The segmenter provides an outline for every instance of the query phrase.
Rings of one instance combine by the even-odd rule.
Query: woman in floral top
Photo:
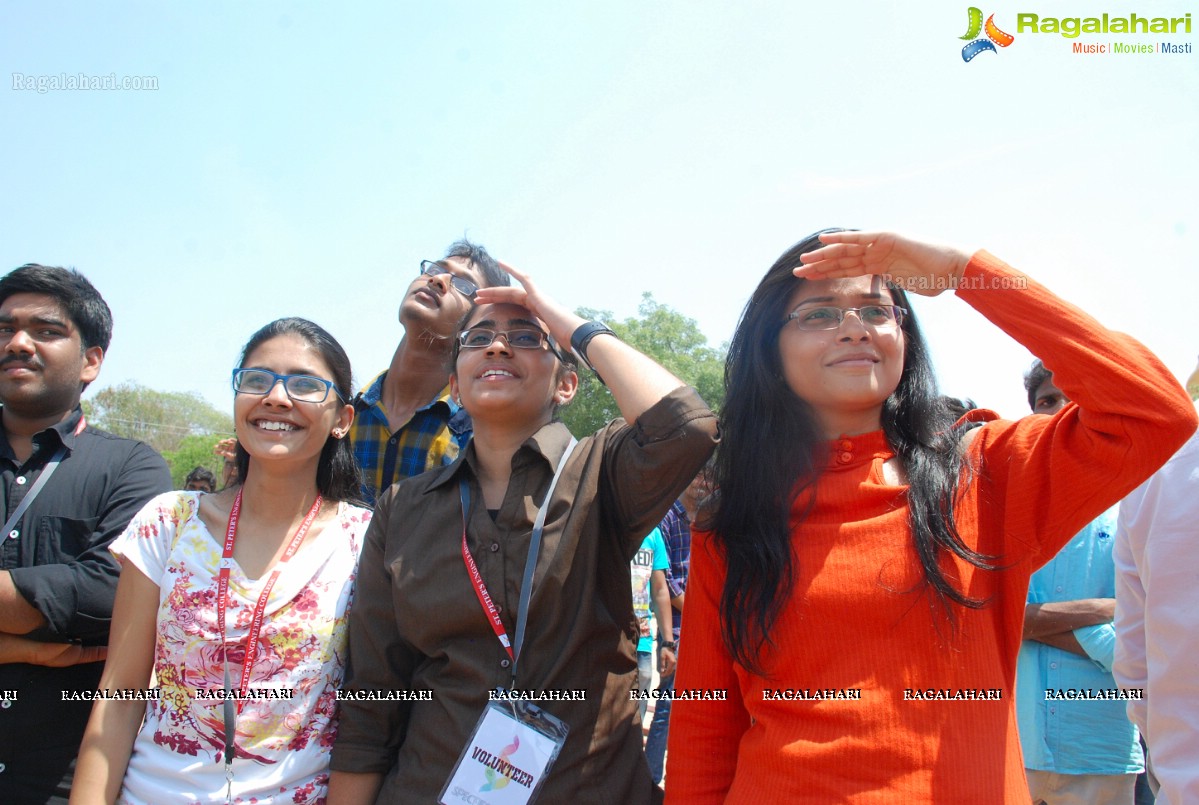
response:
[[[175,491],[152,500],[111,547],[123,564],[113,615],[110,652],[99,688],[114,692],[146,689],[154,672],[159,697],[150,701],[97,700],[81,748],[71,803],[324,803],[329,753],[336,732],[336,695],[343,678],[347,620],[355,569],[370,512],[352,504],[360,484],[346,437],[353,417],[350,364],[343,349],[325,330],[307,320],[292,318],[269,323],[249,340],[233,378],[240,486],[214,494]],[[236,723],[227,741],[226,722]]]

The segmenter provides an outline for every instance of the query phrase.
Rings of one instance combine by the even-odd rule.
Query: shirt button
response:
[[[8,533],[8,538],[13,539],[18,538],[19,534],[19,530],[13,530]]]
[[[1060,593],[1061,592],[1063,591],[1063,587],[1059,585],[1055,589],[1055,591]]]
[[[2,773],[6,770],[6,766],[4,763],[0,763],[0,773]]]
[[[853,457],[851,452],[841,452],[838,457],[838,461],[843,464],[851,463]]]
[[[4,709],[8,709],[12,706],[12,702],[9,700],[5,700],[0,703],[0,708]]]
[[[510,660],[506,659],[503,659],[500,664],[502,668],[507,668],[511,665]]]
[[[853,445],[852,441],[846,439],[840,441],[839,446],[841,450],[847,451],[852,449]]]
[[[1050,664],[1050,668],[1052,669],[1056,669],[1059,665],[1055,662],[1051,662]]]
[[[500,547],[497,543],[493,542],[490,546],[490,550],[494,553],[498,551]]]
[[[389,444],[393,445],[397,444],[398,440],[398,437],[393,436],[390,440],[389,438]]]
[[[23,485],[27,483],[27,480],[25,476],[20,476],[15,479],[18,485]]]

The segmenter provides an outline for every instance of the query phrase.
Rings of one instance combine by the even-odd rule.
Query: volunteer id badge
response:
[[[439,798],[441,805],[524,805],[535,801],[539,788],[565,741],[569,726],[530,701],[489,701]]]

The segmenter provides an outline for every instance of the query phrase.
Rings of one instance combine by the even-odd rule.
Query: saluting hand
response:
[[[529,276],[507,264],[499,260],[499,265],[519,282],[519,286],[495,286],[479,289],[476,296],[476,304],[513,304],[525,307],[538,318],[545,322],[551,333],[559,343],[569,345],[571,336],[576,328],[585,321],[538,289]]]
[[[880,232],[833,232],[819,235],[822,247],[800,257],[804,265],[793,270],[795,276],[808,279],[824,279],[879,275],[906,291],[927,296],[935,296],[945,290],[957,288],[970,256],[957,248],[912,240],[894,233]]]

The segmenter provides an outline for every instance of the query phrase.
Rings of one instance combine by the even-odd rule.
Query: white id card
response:
[[[534,802],[541,784],[564,743],[569,729],[565,723],[529,701],[489,701],[439,798],[441,805],[525,805]]]

